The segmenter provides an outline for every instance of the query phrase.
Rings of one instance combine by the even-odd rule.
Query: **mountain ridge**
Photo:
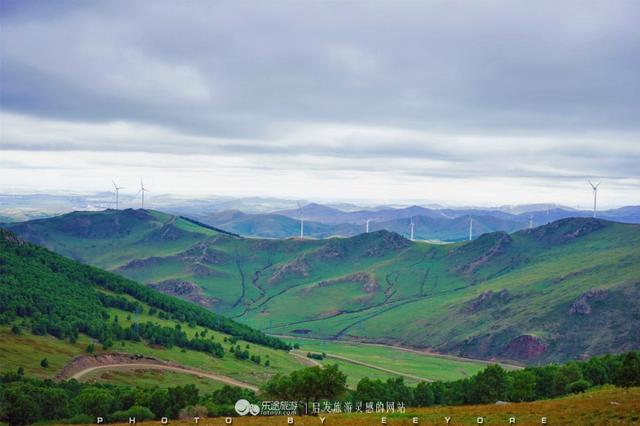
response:
[[[487,233],[471,241],[445,245],[414,242],[390,230],[363,233],[351,238],[309,239],[261,239],[230,236],[163,213],[150,212],[150,219],[132,234],[117,234],[113,239],[79,238],[60,231],[58,220],[12,225],[12,229],[44,242],[65,255],[80,254],[85,262],[94,263],[150,285],[163,284],[168,292],[194,292],[182,296],[196,300],[209,299],[209,308],[273,334],[304,334],[316,338],[361,340],[417,347],[450,354],[489,359],[493,357],[529,363],[546,362],[602,353],[609,347],[629,350],[633,345],[628,324],[638,324],[632,313],[620,311],[625,303],[640,291],[640,226],[589,218],[571,218],[512,233],[501,232]],[[144,238],[169,225],[188,232],[177,240],[149,240]],[[559,336],[570,335],[570,344],[563,344]],[[108,211],[105,215],[125,215],[131,213]],[[589,294],[607,294],[596,298]],[[568,332],[579,324],[579,330]]]

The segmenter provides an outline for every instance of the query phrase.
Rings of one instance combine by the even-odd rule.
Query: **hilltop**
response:
[[[590,218],[569,218],[514,233],[498,232],[484,234],[472,241],[446,245],[412,242],[396,233],[382,230],[347,238],[319,240],[244,238],[201,226],[183,218],[146,210],[107,211],[101,212],[77,212],[52,218],[7,225],[17,234],[67,256],[96,265],[235,318],[241,322],[273,334],[387,343],[470,357],[503,359],[535,364],[639,348],[640,340],[637,314],[640,310],[640,226]]]
[[[292,371],[303,366],[298,357],[288,353],[290,346],[278,339],[193,304],[166,295],[125,278],[69,259],[23,240],[7,230],[0,229],[0,335],[4,344],[0,352],[1,372],[14,371],[19,367],[30,374],[47,377],[61,374],[84,359],[109,364],[111,359],[119,359],[118,363],[146,364],[158,369],[182,372],[187,377],[191,375],[251,387],[244,383],[260,384],[276,373]],[[46,357],[51,365],[42,366],[41,357]]]

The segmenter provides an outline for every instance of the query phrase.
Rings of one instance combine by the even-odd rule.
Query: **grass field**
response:
[[[485,425],[508,425],[510,417],[515,417],[516,425],[527,426],[540,425],[543,417],[547,418],[547,424],[552,425],[586,426],[591,425],[637,425],[640,421],[640,388],[631,388],[628,392],[620,388],[607,387],[585,393],[552,400],[523,403],[445,407],[417,408],[409,408],[405,414],[356,414],[326,415],[324,425],[363,426],[381,425],[381,416],[386,416],[389,425],[405,426],[414,425],[413,418],[417,416],[419,425],[447,425],[445,417],[450,417],[450,425],[478,425],[478,417],[482,417]],[[243,426],[287,426],[287,417],[234,417],[231,424]],[[312,416],[296,417],[293,424],[299,426],[313,426],[322,425],[320,418]],[[200,419],[199,425],[225,425],[224,418]],[[193,425],[195,421],[191,420],[171,421],[171,425]],[[158,425],[159,421],[148,421],[141,424]]]
[[[395,376],[392,374],[346,361],[345,358],[378,367],[430,380],[454,380],[471,376],[484,368],[488,363],[483,361],[455,359],[451,357],[423,354],[385,346],[348,342],[326,341],[298,338],[283,339],[291,344],[299,344],[301,352],[326,353],[327,357],[322,363],[339,364],[342,370],[348,374],[350,386],[358,382],[362,377],[377,378],[385,378]],[[406,383],[416,383],[420,380],[415,378],[404,376]],[[342,358],[336,358],[331,355],[336,355]],[[509,366],[505,368],[514,368]]]
[[[299,359],[285,352],[256,345],[241,341],[236,342],[244,349],[248,344],[250,353],[261,356],[263,364],[259,365],[247,360],[238,360],[228,350],[232,344],[223,342],[225,335],[211,331],[208,333],[215,335],[215,340],[223,344],[225,351],[224,358],[216,358],[205,353],[189,350],[184,351],[178,347],[166,348],[152,346],[139,342],[115,342],[114,347],[106,352],[120,352],[145,355],[166,361],[171,361],[184,366],[228,376],[241,381],[256,385],[260,385],[277,373],[287,374],[304,366]],[[87,336],[81,335],[76,343],[71,343],[48,336],[37,336],[25,331],[19,336],[12,334],[9,326],[0,326],[0,373],[14,372],[21,366],[26,374],[41,378],[51,378],[76,356],[86,355],[85,349],[91,341]],[[115,309],[109,309],[110,314],[117,315],[123,326],[131,321],[152,319],[160,324],[173,327],[176,322],[171,320],[163,320],[143,313],[130,320],[126,319],[129,313]],[[201,327],[190,328],[183,322],[181,326],[190,337],[197,331],[203,331]],[[46,357],[49,363],[49,368],[40,367],[40,361]],[[116,377],[113,381],[133,380],[135,376],[128,377]],[[101,346],[95,343],[96,353],[104,353]],[[271,362],[269,368],[263,365],[267,359]],[[192,379],[199,383],[203,379],[195,378]]]
[[[126,371],[94,371],[88,373],[79,380],[88,383],[95,382],[119,384],[141,387],[158,387],[165,388],[189,384],[193,384],[199,389],[201,393],[207,393],[221,388],[225,385],[217,381],[178,372],[140,369],[134,369]]]

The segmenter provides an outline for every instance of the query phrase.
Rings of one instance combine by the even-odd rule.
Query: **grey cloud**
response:
[[[557,131],[582,132],[589,128],[638,131],[640,104],[639,58],[640,34],[634,30],[640,16],[639,7],[631,2],[553,2],[424,3],[224,2],[190,2],[188,7],[176,2],[106,2],[78,8],[74,2],[60,9],[55,20],[39,15],[10,14],[3,19],[3,109],[79,121],[125,119],[168,125],[187,132],[259,138],[272,122],[302,120],[356,122],[443,130],[458,129],[493,131]],[[194,98],[182,96],[185,86],[211,93],[210,97]]]
[[[0,108],[7,118],[18,114],[33,120],[36,128],[50,122],[67,123],[68,134],[0,133],[0,151],[53,151],[142,152],[182,155],[236,156],[247,160],[254,170],[303,167],[318,169],[384,171],[402,159],[410,163],[403,173],[439,177],[511,176],[515,178],[582,179],[587,175],[617,179],[640,176],[640,78],[640,5],[632,1],[346,2],[182,2],[160,1],[57,2],[2,1],[1,26]],[[145,138],[80,130],[73,125],[99,127],[116,121],[161,129]],[[321,131],[315,138],[312,129],[347,127],[332,139]],[[306,156],[326,158],[326,163],[284,163]],[[464,142],[475,135],[483,138],[484,150]],[[440,161],[442,168],[420,168],[418,161]],[[552,145],[534,140],[538,138],[555,141]],[[4,126],[15,124],[6,118]],[[347,131],[351,127],[368,131]]]

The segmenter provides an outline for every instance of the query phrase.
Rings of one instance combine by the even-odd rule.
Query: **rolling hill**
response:
[[[0,373],[15,372],[18,367],[31,376],[50,378],[69,378],[65,371],[81,371],[85,364],[92,363],[101,368],[108,368],[110,362],[129,363],[141,368],[182,372],[182,381],[198,382],[197,376],[209,378],[208,387],[212,389],[211,380],[255,388],[277,373],[290,372],[305,365],[299,357],[288,353],[289,346],[280,340],[195,305],[163,294],[127,279],[69,259],[22,240],[4,229],[0,229],[0,337],[3,343],[0,349]],[[44,356],[49,364],[43,367],[41,360]]]
[[[470,357],[505,359],[534,364],[639,348],[640,340],[640,226],[589,218],[570,218],[510,234],[502,232],[487,233],[472,241],[447,245],[412,242],[393,232],[377,231],[348,238],[279,240],[243,238],[202,226],[187,219],[147,210],[109,210],[101,212],[77,212],[52,218],[7,225],[18,235],[62,254],[104,268],[230,316],[243,323],[273,334],[396,344]]]

